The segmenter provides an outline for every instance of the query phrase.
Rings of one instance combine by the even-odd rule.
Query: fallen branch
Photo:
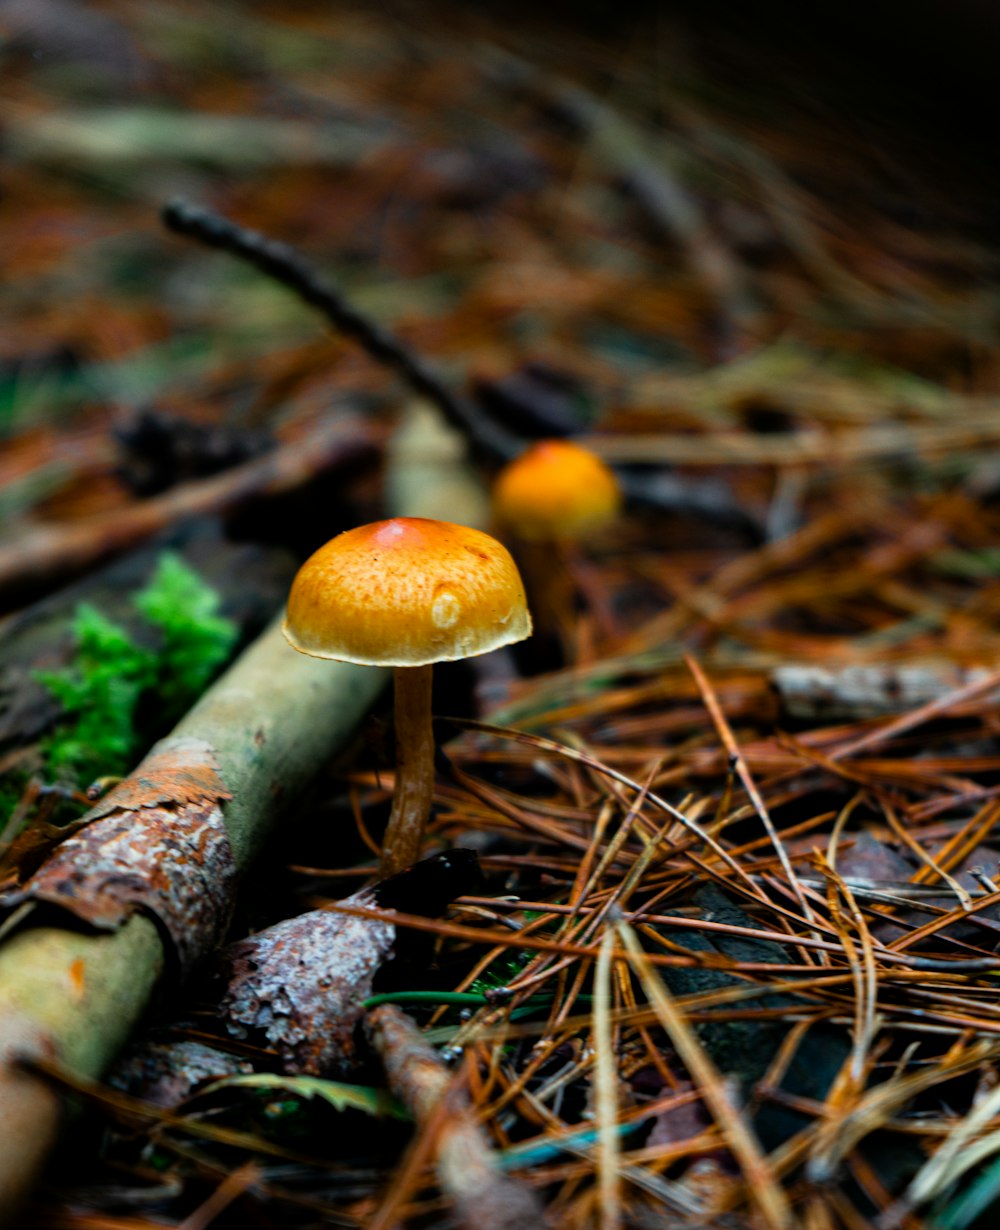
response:
[[[101,1074],[141,1015],[167,963],[187,967],[213,947],[232,901],[235,875],[247,867],[281,810],[286,810],[338,745],[345,741],[388,677],[380,670],[317,660],[290,652],[276,623],[235,663],[167,739],[156,745],[143,764],[92,813],[94,824],[60,848],[23,895],[26,909],[39,921],[58,904],[95,926],[115,929],[90,935],[56,926],[35,926],[17,932],[0,947],[0,1134],[0,1225],[26,1194],[58,1132],[59,1102],[50,1089],[17,1069],[17,1055],[50,1059],[87,1076]],[[205,882],[198,854],[210,838],[213,863],[230,868],[209,912],[200,911],[192,888]],[[220,786],[190,786],[190,748],[196,744],[200,755],[210,755]],[[71,857],[98,847],[109,853],[105,886],[100,890],[87,866]],[[130,874],[137,892],[117,908],[112,901],[116,880]],[[181,848],[172,838],[178,829],[191,837]],[[219,790],[233,797],[224,803]]]
[[[432,1047],[424,1039],[418,1026],[398,1007],[388,1004],[373,1009],[368,1015],[367,1032],[372,1045],[383,1062],[391,1090],[411,1112],[421,1133],[433,1134],[432,1150],[436,1158],[438,1178],[444,1193],[452,1200],[458,1224],[471,1230],[519,1230],[542,1223],[542,1210],[531,1190],[503,1174],[475,1114],[465,1097],[456,1095],[453,1078]]]
[[[470,401],[457,395],[433,368],[395,336],[363,315],[294,248],[256,231],[244,228],[214,211],[182,201],[172,201],[163,210],[163,221],[169,229],[240,257],[322,312],[333,327],[361,345],[373,358],[389,367],[409,384],[413,391],[437,407],[448,425],[460,432],[478,458],[493,465],[516,457],[524,447],[524,439],[502,427]],[[718,482],[697,482],[671,475],[643,476],[622,472],[617,475],[627,498],[637,504],[670,513],[687,513],[735,526],[758,539],[760,527]]]

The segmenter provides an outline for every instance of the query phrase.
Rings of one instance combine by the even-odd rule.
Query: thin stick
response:
[[[599,1230],[620,1230],[622,1223],[620,1161],[620,1143],[617,1128],[618,1105],[617,1088],[618,1077],[611,1014],[611,989],[612,953],[614,946],[614,923],[605,928],[596,965],[594,983],[593,1022],[595,1102],[598,1137],[597,1158],[599,1182]]]
[[[807,921],[814,922],[815,918],[796,875],[788,854],[776,831],[767,808],[751,776],[728,722],[708,681],[697,660],[691,654],[685,654],[685,661],[694,678],[704,703],[730,757],[730,762],[741,782],[777,854],[783,870]]]
[[[249,501],[292,491],[322,472],[360,464],[366,456],[376,456],[377,432],[356,415],[339,415],[323,422],[299,439],[216,475],[184,483],[158,496],[72,521],[23,529],[16,538],[0,542],[0,588],[34,585],[69,571],[81,571],[136,544],[181,518],[223,513]]]
[[[436,372],[392,333],[376,324],[352,305],[335,285],[316,271],[303,255],[289,245],[239,225],[215,211],[181,200],[172,200],[162,210],[162,221],[168,229],[243,259],[299,296],[303,301],[322,312],[333,327],[360,345],[367,353],[402,377],[415,391],[438,407],[448,421],[465,435],[473,449],[491,460],[508,460],[520,452],[521,441],[478,412],[473,404],[456,395]]]
[[[531,1189],[502,1173],[491,1145],[464,1093],[415,1023],[396,1006],[385,1004],[370,1011],[367,1022],[369,1040],[382,1061],[390,1088],[411,1112],[422,1134],[430,1136],[441,1190],[450,1198],[458,1225],[470,1230],[518,1230],[541,1223],[541,1210]],[[389,1224],[387,1216],[379,1224]]]

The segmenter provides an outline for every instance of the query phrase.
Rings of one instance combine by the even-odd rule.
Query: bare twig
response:
[[[417,394],[427,398],[440,409],[449,423],[461,430],[476,451],[492,460],[511,458],[519,451],[521,442],[480,413],[473,404],[457,396],[437,373],[397,337],[371,320],[350,303],[335,285],[316,271],[303,255],[289,245],[239,225],[215,211],[177,199],[165,205],[161,216],[169,229],[240,257],[299,296],[305,302],[320,311],[333,327],[362,346],[366,352],[401,376]]]

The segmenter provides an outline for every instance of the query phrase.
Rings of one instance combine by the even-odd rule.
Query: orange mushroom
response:
[[[567,440],[546,440],[533,445],[500,472],[494,488],[494,505],[498,518],[522,538],[533,541],[555,542],[576,539],[613,521],[620,512],[622,497],[618,482],[612,470],[597,456],[582,446]]]
[[[493,501],[496,518],[521,540],[516,552],[525,572],[541,631],[557,632],[568,658],[572,653],[571,637],[565,632],[571,622],[573,590],[568,578],[566,561],[571,544],[612,522],[619,515],[623,496],[613,471],[599,458],[584,447],[567,440],[546,440],[535,444],[501,470],[494,487]]]
[[[396,782],[390,818],[383,841],[381,875],[392,875],[417,859],[432,797],[434,748],[431,721],[432,663],[480,655],[531,635],[531,620],[520,575],[507,549],[482,531],[441,521],[403,517],[374,523],[343,532],[319,549],[305,562],[292,583],[283,630],[292,648],[312,656],[395,668]]]

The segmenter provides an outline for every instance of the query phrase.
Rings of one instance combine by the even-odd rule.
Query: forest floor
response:
[[[312,959],[353,984],[343,1019],[313,1002],[293,1047],[239,1018],[219,973],[163,983],[126,1058],[99,1076],[36,1057],[31,1079],[65,1091],[74,1107],[25,1222],[49,1230],[351,1226],[785,1227],[968,1230],[992,1224],[1000,1201],[1000,838],[1000,359],[1000,255],[988,240],[996,206],[964,153],[892,107],[870,80],[847,107],[826,64],[648,11],[504,15],[495,7],[139,3],[1,2],[0,595],[0,890],[17,895],[104,791],[133,767],[279,612],[298,564],[336,532],[387,515],[393,432],[428,393],[466,436],[483,501],[509,447],[571,435],[616,468],[627,496],[621,517],[584,540],[552,547],[542,573],[516,540],[540,627],[512,653],[446,665],[435,680],[440,758],[425,868],[406,886],[369,889],[393,785],[390,707],[381,699],[278,826],[239,889],[225,960],[261,964],[248,939],[352,896]],[[334,285],[362,327],[339,330],[261,257],[261,235],[296,248],[305,269]],[[284,995],[292,998],[311,941],[294,936]],[[388,364],[367,324],[400,339]],[[433,372],[422,388],[408,355]]]

